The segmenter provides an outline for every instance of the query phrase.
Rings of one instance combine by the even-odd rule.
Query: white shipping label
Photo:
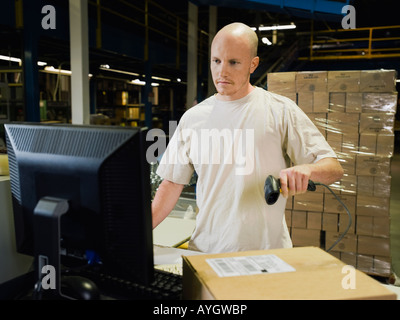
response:
[[[224,277],[248,275],[252,275],[266,273],[272,273],[293,272],[295,269],[275,255],[271,254],[269,255],[262,255],[250,256],[234,257],[220,258],[206,259],[207,262],[218,275],[220,277]]]

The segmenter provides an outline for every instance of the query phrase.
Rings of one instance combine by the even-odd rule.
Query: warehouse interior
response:
[[[47,124],[61,124],[68,123],[161,129],[169,138],[170,122],[178,122],[186,110],[215,93],[209,69],[209,49],[212,38],[219,29],[232,22],[242,22],[255,29],[259,39],[258,54],[261,64],[251,76],[251,84],[272,91],[276,89],[272,74],[295,75],[317,72],[342,72],[350,71],[383,73],[390,72],[388,90],[362,91],[380,101],[370,109],[381,113],[383,106],[389,106],[389,121],[382,126],[388,139],[381,142],[382,149],[388,150],[384,157],[390,167],[370,173],[357,174],[355,163],[353,171],[346,171],[342,184],[334,188],[352,209],[378,213],[358,214],[360,234],[356,228],[357,214],[353,215],[353,225],[345,239],[330,253],[336,258],[356,268],[394,291],[399,299],[400,271],[400,115],[397,109],[400,81],[400,27],[394,1],[330,0],[297,1],[291,0],[180,0],[169,2],[158,0],[5,0],[0,13],[0,155],[7,152],[4,125],[9,123],[36,122]],[[334,237],[343,231],[343,212],[319,210],[321,229],[309,231],[314,213],[310,207],[302,208],[294,205],[305,202],[299,198],[286,207],[286,220],[296,247],[318,246],[322,229]],[[185,228],[193,228],[192,222],[187,220],[188,210],[192,218],[196,206],[195,195],[196,180],[185,188],[171,218],[184,217]],[[161,237],[153,233],[154,239],[161,239],[160,246],[169,245],[186,251],[185,241],[176,240],[170,245],[171,235]],[[289,91],[276,91],[294,99],[300,107],[309,96],[295,90]],[[371,157],[369,145],[362,145],[357,131],[357,156],[363,150]],[[344,141],[339,152],[347,169],[349,150],[354,146],[344,149]],[[160,182],[158,177],[151,171],[152,195]],[[372,184],[370,193],[361,194],[363,183]],[[325,131],[329,127],[327,111],[322,127]],[[334,219],[334,225],[324,228],[321,215],[326,223]],[[369,197],[370,202],[361,206],[362,197]],[[382,213],[382,203],[388,203],[387,212]],[[314,117],[314,111],[309,116],[318,123],[320,115]],[[379,221],[386,221],[381,231],[377,226]],[[337,101],[338,113],[343,112],[341,103]],[[348,92],[334,92],[343,95],[349,101]],[[166,263],[174,268],[183,269],[174,263]],[[330,111],[334,109],[336,102],[330,101]],[[318,230],[318,242],[312,236]],[[23,260],[24,267],[32,262]],[[367,249],[358,250],[362,243]],[[362,114],[361,107],[354,115]],[[0,178],[8,176],[0,171]],[[389,202],[380,202],[379,196]],[[346,5],[352,8],[342,11]]]

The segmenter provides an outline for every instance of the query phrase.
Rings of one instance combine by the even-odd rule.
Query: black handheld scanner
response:
[[[271,175],[269,175],[266,180],[265,183],[264,187],[265,199],[268,205],[273,205],[278,199],[281,192],[281,189],[280,180],[275,178]],[[315,183],[311,180],[309,180],[307,190],[310,191],[315,191],[316,187]]]

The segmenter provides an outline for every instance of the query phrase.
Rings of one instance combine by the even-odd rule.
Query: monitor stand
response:
[[[61,293],[61,273],[60,250],[60,240],[61,236],[60,227],[60,220],[62,215],[68,212],[69,206],[67,200],[58,198],[48,197],[43,197],[38,202],[34,210],[34,235],[35,259],[36,283],[33,296],[39,298],[44,294],[47,299],[70,299]]]

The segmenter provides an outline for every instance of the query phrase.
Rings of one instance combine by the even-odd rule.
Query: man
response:
[[[250,76],[258,66],[257,48],[258,42],[257,35],[247,26],[241,23],[234,23],[224,27],[216,34],[211,46],[211,72],[217,93],[190,109],[183,115],[156,172],[163,178],[152,204],[153,228],[157,226],[173,209],[185,184],[190,180],[194,170],[197,174],[196,199],[199,210],[196,221],[196,228],[189,242],[189,249],[213,253],[288,247],[292,246],[284,216],[286,197],[306,192],[309,179],[329,185],[342,177],[343,171],[334,153],[319,131],[297,105],[287,98],[252,86],[250,82]],[[268,206],[265,201],[263,191],[264,181],[269,174],[280,178],[282,195],[274,205]],[[296,165],[288,167],[291,160]]]

